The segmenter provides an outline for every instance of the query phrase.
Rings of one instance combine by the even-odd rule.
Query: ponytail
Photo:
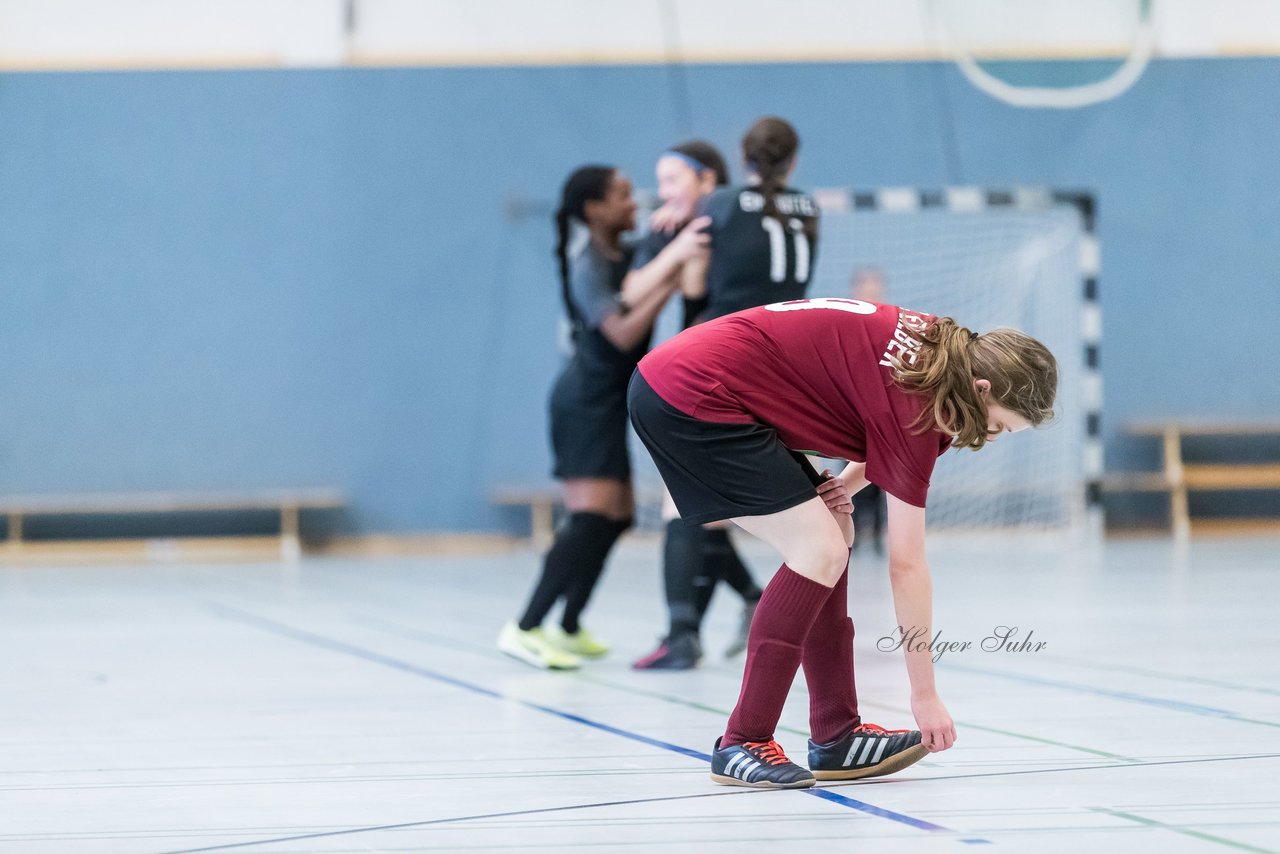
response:
[[[747,165],[759,179],[758,190],[763,198],[762,214],[779,219],[784,218],[777,208],[776,197],[785,187],[786,176],[792,166],[799,147],[799,137],[792,125],[783,119],[776,117],[765,117],[756,121],[743,137],[742,144],[743,155]],[[816,235],[816,220],[806,218],[806,234],[812,240]]]
[[[1056,359],[1042,343],[1018,330],[1001,328],[980,335],[956,323],[952,318],[943,316],[914,334],[922,341],[913,363],[897,362],[893,377],[904,389],[928,397],[929,403],[914,426],[922,433],[933,428],[953,436],[953,447],[982,448],[989,439],[987,402],[975,386],[976,379],[986,379],[992,384],[988,399],[1026,418],[1033,427],[1052,419],[1058,379]]]
[[[554,218],[557,238],[554,255],[557,260],[562,299],[571,324],[572,334],[576,338],[584,325],[584,320],[572,298],[568,254],[568,247],[573,219],[585,223],[585,204],[589,201],[598,201],[604,199],[615,173],[614,167],[598,165],[588,165],[579,168],[572,173],[562,188],[561,201]]]
[[[756,121],[748,130],[742,140],[743,155],[747,165],[759,179],[759,190],[764,200],[763,212],[767,215],[778,217],[775,198],[784,186],[786,173],[799,147],[799,139],[793,127],[783,119],[775,117],[765,117]]]

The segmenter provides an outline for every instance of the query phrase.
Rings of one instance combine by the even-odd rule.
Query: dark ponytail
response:
[[[793,127],[785,120],[777,117],[765,117],[756,121],[743,137],[742,144],[743,155],[747,165],[760,179],[759,190],[764,200],[763,214],[778,217],[775,197],[784,187],[786,174],[792,163],[799,147],[799,138]]]
[[[555,214],[557,241],[554,253],[558,263],[562,297],[575,337],[583,326],[582,318],[571,297],[567,252],[572,218],[585,223],[585,204],[589,201],[603,201],[616,171],[613,167],[601,165],[585,165],[572,172],[562,188],[560,205]]]

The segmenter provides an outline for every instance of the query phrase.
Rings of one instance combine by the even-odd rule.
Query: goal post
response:
[[[812,192],[822,212],[809,297],[852,297],[854,276],[874,270],[884,281],[880,300],[955,319],[973,330],[984,331],[1000,326],[1017,327],[1043,341],[1057,357],[1060,373],[1056,417],[1051,424],[998,441],[978,452],[949,450],[936,464],[929,496],[929,529],[953,532],[1070,534],[1089,540],[1102,535],[1101,481],[1103,476],[1100,257],[1094,196],[1086,192],[1038,187],[887,187],[870,189],[823,189]],[[643,528],[660,528],[660,479],[640,443],[632,441],[638,501],[637,524]],[[535,225],[522,239],[542,242],[550,206],[526,201],[508,207],[508,218],[517,229]],[[680,308],[674,299],[659,319],[654,342],[678,333]],[[641,192],[641,221],[657,200]]]
[[[929,496],[929,529],[953,532],[1044,532],[1096,536],[1101,534],[1102,423],[1101,322],[1094,198],[1088,193],[1044,188],[896,187],[872,189],[824,189],[813,192],[822,214],[808,297],[863,297],[953,318],[977,332],[1012,325],[1043,341],[1057,357],[1061,378],[1053,423],[991,444],[980,452],[949,450],[936,464]],[[659,488],[656,474],[636,443],[637,479],[649,496]],[[855,293],[855,277],[879,276],[884,289],[880,296]],[[674,308],[667,309],[654,340],[660,340],[678,331]],[[650,523],[657,510],[644,507],[641,524]]]
[[[950,451],[936,464],[929,500],[930,528],[1048,530],[1098,534],[1101,530],[1100,484],[1103,465],[1101,429],[1102,395],[1100,352],[1102,327],[1098,283],[1099,261],[1094,198],[1088,193],[1037,188],[990,189],[973,187],[895,188],[860,190],[827,189],[814,193],[824,214],[810,296],[852,296],[861,284],[854,279],[879,278],[883,301],[953,318],[977,332],[1005,325],[1019,328],[1043,341],[1058,358],[1060,379],[1054,423],[986,447],[982,452]]]

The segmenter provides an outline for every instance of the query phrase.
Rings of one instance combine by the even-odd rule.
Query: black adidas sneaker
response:
[[[817,780],[846,780],[885,775],[896,772],[917,762],[927,754],[928,750],[921,742],[921,732],[912,730],[887,730],[875,724],[862,724],[844,737],[828,744],[818,744],[810,740],[808,753],[810,769]]]
[[[712,754],[711,779],[719,784],[759,788],[772,788],[785,789],[806,788],[815,784],[814,774],[788,760],[777,741],[755,742],[720,749],[721,738],[717,738]]]

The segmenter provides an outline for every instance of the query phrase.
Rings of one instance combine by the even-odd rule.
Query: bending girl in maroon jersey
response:
[[[727,518],[773,545],[785,561],[766,588],[752,624],[741,693],[723,736],[715,741],[711,778],[719,783],[765,788],[807,788],[817,779],[851,779],[892,773],[955,743],[955,727],[936,690],[930,652],[904,648],[917,731],[889,730],[862,721],[858,713],[853,664],[853,627],[847,612],[847,565],[853,537],[851,496],[871,481],[888,493],[890,573],[898,625],[933,636],[932,593],[924,546],[926,496],[935,459],[949,447],[979,449],[1000,434],[1039,425],[1051,417],[1057,384],[1056,359],[1040,342],[1012,328],[974,334],[953,320],[848,298],[791,301],[740,312],[692,328],[658,347],[641,361],[628,390],[632,423],[652,455],[683,518],[698,523]],[[774,732],[795,673],[802,666],[810,690],[809,771],[791,762],[774,740]],[[839,477],[824,480],[802,459],[801,451],[852,462]]]

